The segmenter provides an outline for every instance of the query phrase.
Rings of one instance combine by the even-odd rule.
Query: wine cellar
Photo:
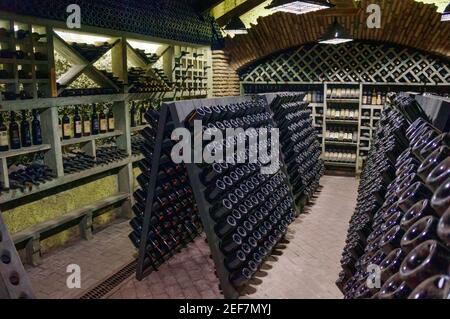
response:
[[[0,3],[0,299],[430,299],[450,299],[450,1],[382,0],[185,0],[131,1],[5,0]]]

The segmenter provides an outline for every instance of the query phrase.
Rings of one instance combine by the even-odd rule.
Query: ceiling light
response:
[[[229,22],[224,28],[224,31],[228,34],[232,36],[239,34],[247,34],[248,32],[245,26],[245,25],[239,17],[233,17]]]
[[[297,14],[303,14],[316,11],[330,8],[335,6],[327,0],[273,0],[269,5],[264,8],[269,9],[275,12],[279,11],[292,13]]]
[[[450,3],[449,3],[442,14],[441,19],[441,21],[450,21]]]
[[[320,38],[318,42],[322,44],[338,44],[353,41],[353,38],[347,32],[337,21],[337,19],[335,19],[333,23],[324,34],[321,39]]]

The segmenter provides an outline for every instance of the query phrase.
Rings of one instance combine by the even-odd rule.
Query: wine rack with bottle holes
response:
[[[351,221],[347,239],[341,261],[342,270],[336,283],[347,298],[413,299],[431,298],[446,299],[448,292],[450,257],[450,242],[448,236],[448,224],[450,213],[448,202],[448,188],[450,183],[448,169],[450,158],[448,148],[450,141],[448,133],[443,133],[431,125],[426,114],[412,98],[392,95],[381,115],[381,124],[377,129],[369,155],[368,161],[361,178],[356,209]],[[381,288],[368,285],[366,279],[370,272],[367,267],[380,266],[379,273]]]
[[[158,173],[158,169],[152,169],[160,166],[160,161],[162,157],[164,138],[165,134],[171,133],[165,131],[168,125],[174,125],[174,128],[185,127],[187,117],[199,107],[214,107],[220,105],[224,106],[234,103],[254,103],[254,97],[241,97],[243,98],[208,99],[184,101],[168,103],[164,103],[160,112],[157,131],[155,140],[147,192],[142,234],[140,242],[139,256],[137,270],[137,278],[141,279],[148,274],[154,269],[154,265],[148,262],[147,245],[146,245],[150,222],[154,213],[152,208],[155,202],[156,188]],[[188,163],[186,166],[190,184],[194,193],[195,201],[211,252],[216,268],[216,272],[220,282],[221,288],[226,298],[237,298],[239,294],[237,287],[233,286],[230,280],[231,272],[225,265],[225,255],[221,248],[221,241],[215,230],[217,222],[212,215],[213,204],[207,199],[205,191],[214,185],[202,184],[204,180],[200,176],[206,173],[207,169],[211,169],[211,165],[202,164]],[[281,199],[285,199],[290,203],[292,218],[294,218],[295,212],[292,193],[286,176],[284,164],[281,163],[281,168],[277,173],[279,183],[284,186],[285,196]],[[266,114],[270,115],[268,105],[261,100],[258,105],[263,107]],[[224,204],[214,204],[214,210],[226,210]],[[270,215],[274,213],[271,211],[266,212]],[[273,181],[276,174],[271,175]],[[273,126],[272,120],[267,121]],[[266,181],[270,178],[266,177]]]
[[[173,50],[172,71],[172,81],[174,82],[176,91],[175,97],[185,95],[189,96],[204,97],[208,96],[212,86],[211,50],[203,48],[198,48],[182,46],[174,46]]]
[[[24,268],[11,238],[3,221],[1,214],[0,215],[0,293],[0,299],[33,299],[34,295],[28,275]]]
[[[0,101],[5,100],[13,100],[17,98],[28,99],[35,99],[39,97],[51,97],[51,70],[53,66],[53,47],[52,38],[50,35],[51,29],[46,26],[0,18],[0,27],[2,31],[0,35],[0,49],[3,56],[0,56],[0,68],[2,75],[0,78]]]
[[[302,100],[307,99],[304,93],[294,93],[282,92],[284,93],[267,94],[261,95],[264,96],[273,114],[274,121],[280,130],[281,149],[284,162],[287,166],[287,171],[289,175],[289,180],[296,205],[303,204],[313,195],[319,184],[319,180],[324,172],[324,168],[323,161],[320,159],[322,148],[318,140],[317,133],[312,123],[314,118],[310,112],[308,107],[309,103]],[[296,130],[298,134],[307,133],[305,134],[296,136],[287,128],[296,123],[303,123],[302,128]],[[296,149],[304,140],[309,143],[302,148]],[[294,117],[289,121],[285,122],[286,117],[290,115]],[[290,125],[282,125],[287,123]]]

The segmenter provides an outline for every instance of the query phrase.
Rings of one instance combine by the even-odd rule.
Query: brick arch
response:
[[[436,11],[436,6],[410,0],[361,0],[355,14],[337,16],[338,20],[353,36],[357,40],[386,42],[414,48],[442,56],[450,57],[450,22],[440,22],[441,14]],[[238,69],[272,54],[305,44],[315,42],[324,33],[326,29],[333,21],[334,17],[325,10],[304,15],[294,15],[280,12],[258,19],[258,24],[251,27],[247,35],[240,35],[226,41],[225,50],[229,55],[231,60],[230,64],[234,69]],[[382,27],[378,29],[368,29],[365,24],[368,15],[364,10],[370,3],[376,3],[380,5],[382,14]]]

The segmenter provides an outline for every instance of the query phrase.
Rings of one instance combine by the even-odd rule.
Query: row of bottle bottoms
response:
[[[344,119],[358,119],[360,114],[358,109],[341,109],[331,108],[327,108],[326,112],[326,116],[327,118]]]
[[[349,142],[354,142],[356,143],[358,139],[358,132],[356,131],[352,131],[348,129],[338,128],[334,127],[330,127],[332,128],[326,130],[325,135],[325,139],[328,140],[336,141]]]
[[[333,150],[328,150],[330,151],[325,151],[323,154],[323,159],[327,161],[346,162],[352,163],[356,162],[357,155],[356,153],[351,151]]]
[[[338,99],[359,99],[359,89],[355,88],[328,88],[326,94],[327,92],[327,98]]]
[[[0,152],[8,151],[10,149],[19,149],[23,147],[29,147],[33,145],[42,145],[42,134],[39,114],[37,110],[32,110],[32,118],[30,122],[29,113],[27,110],[21,110],[21,119],[20,123],[17,122],[16,113],[17,112],[11,111],[9,115],[9,124],[6,126],[2,113],[0,113]]]

